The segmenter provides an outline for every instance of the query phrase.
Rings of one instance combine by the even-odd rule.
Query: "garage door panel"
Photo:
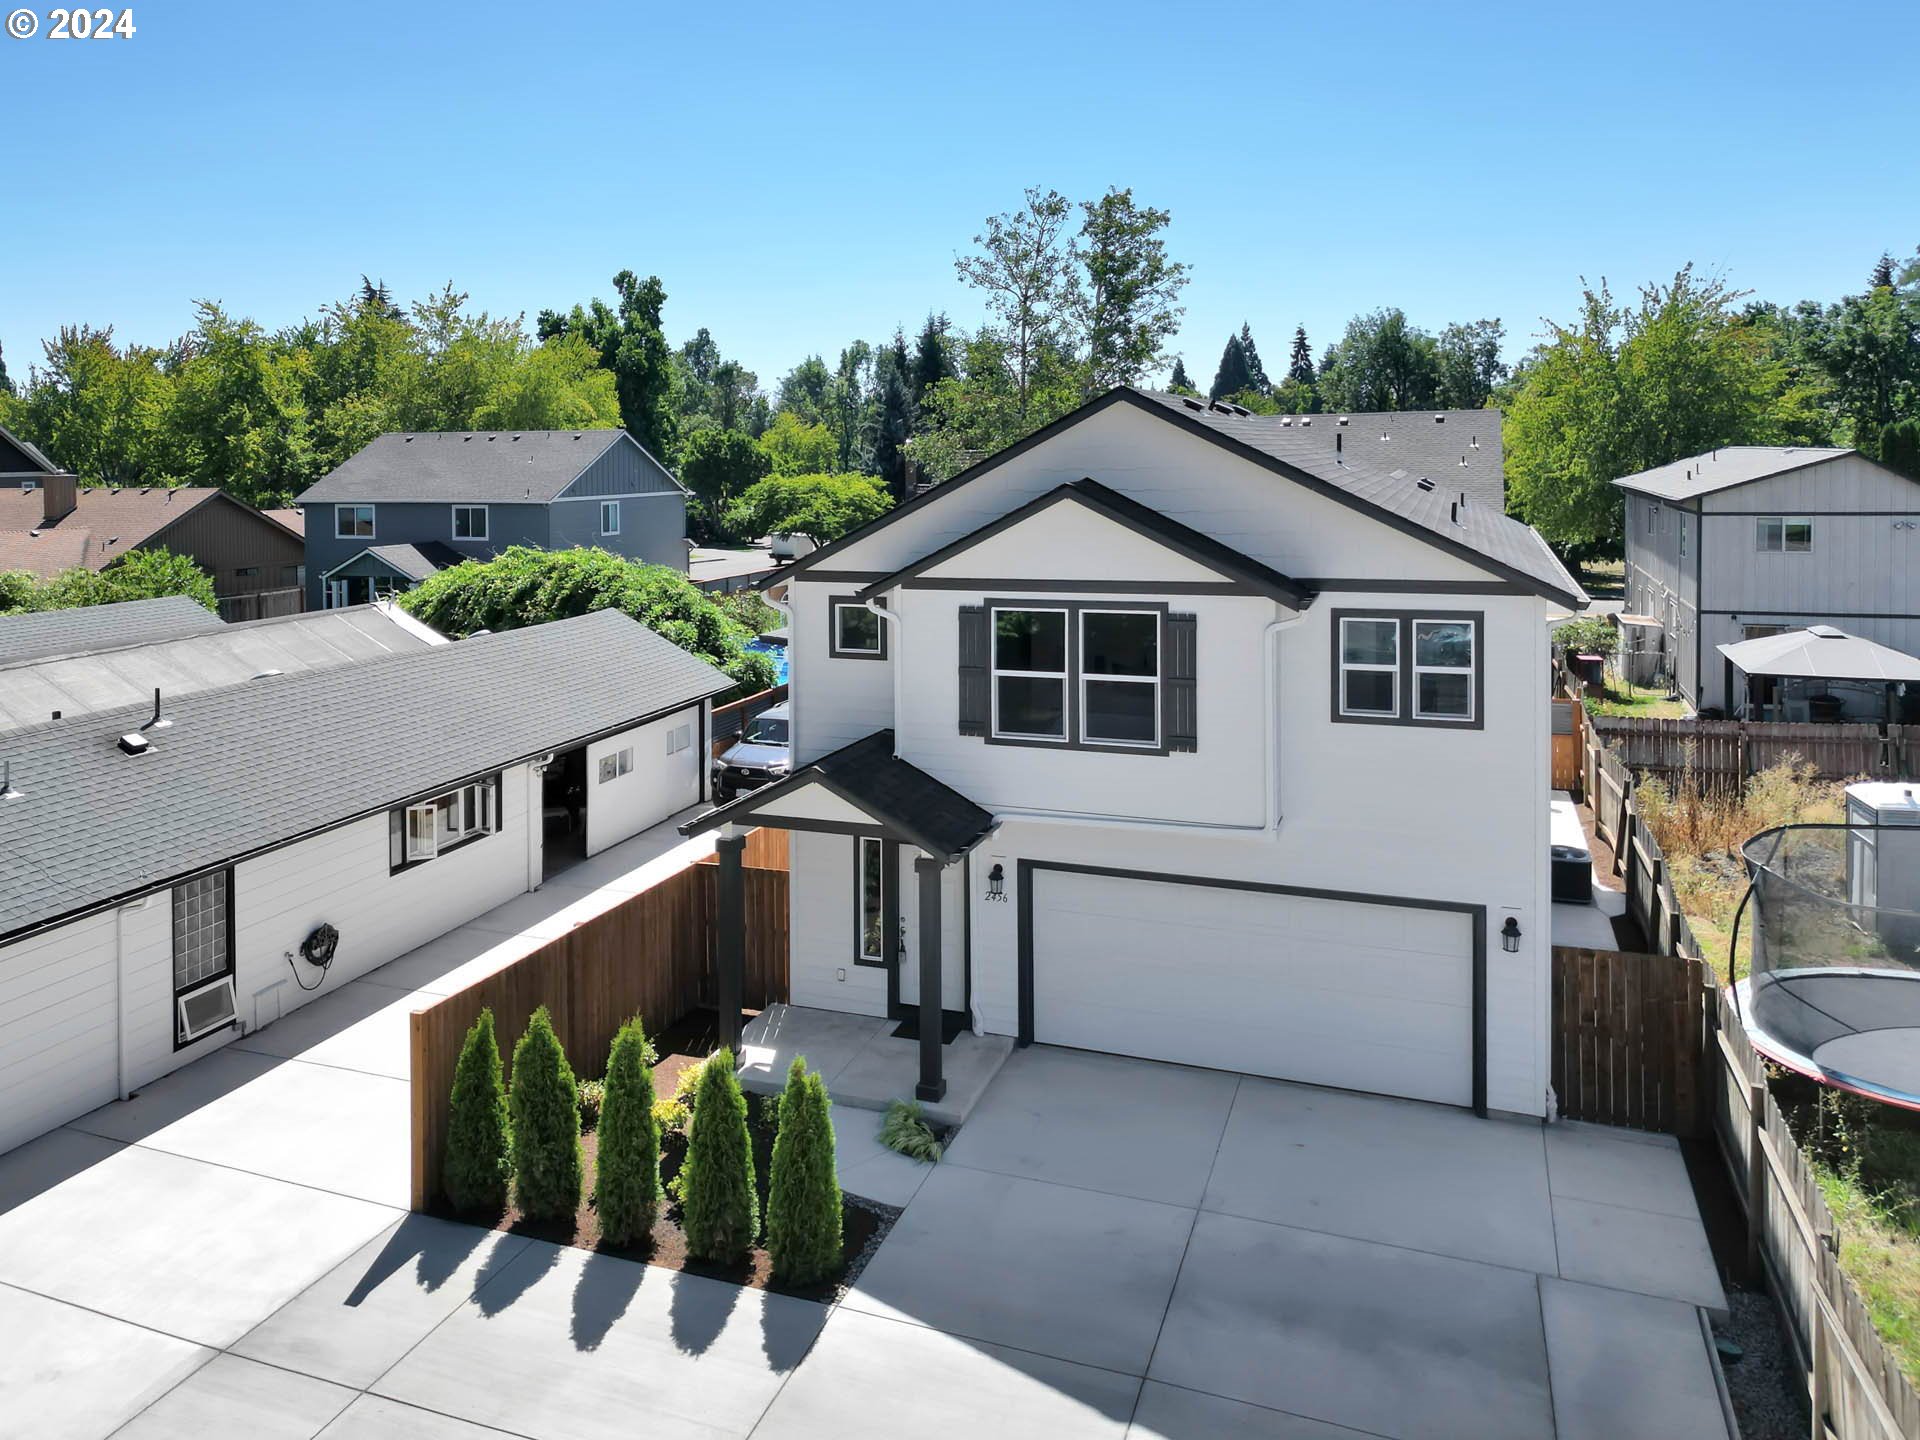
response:
[[[1462,914],[1045,870],[1035,872],[1032,944],[1036,1040],[1459,1104],[1471,1102],[1471,923]]]

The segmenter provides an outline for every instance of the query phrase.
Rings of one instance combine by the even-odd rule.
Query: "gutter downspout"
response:
[[[1109,828],[1142,829],[1184,833],[1219,834],[1251,834],[1267,841],[1277,840],[1281,816],[1279,793],[1279,705],[1277,695],[1278,635],[1305,622],[1310,616],[1303,610],[1289,617],[1268,623],[1262,634],[1264,702],[1269,712],[1265,733],[1265,792],[1263,821],[1257,825],[1214,824],[1153,819],[1086,815],[1074,812],[1021,809],[996,811],[996,826],[1010,820]]]

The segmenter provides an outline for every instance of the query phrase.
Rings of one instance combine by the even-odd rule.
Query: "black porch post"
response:
[[[740,1038],[744,967],[744,890],[742,865],[745,836],[723,832],[716,844],[718,863],[717,903],[718,939],[716,950],[716,1001],[718,1012],[718,1045],[737,1051]]]
[[[943,1030],[941,976],[941,898],[942,861],[920,854],[914,862],[918,883],[919,939],[919,1018],[920,1078],[915,1091],[917,1100],[935,1102],[943,1098],[946,1087],[942,1072],[942,1044]]]

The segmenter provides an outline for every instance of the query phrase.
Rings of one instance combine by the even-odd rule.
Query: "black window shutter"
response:
[[[958,732],[963,735],[986,736],[989,726],[988,655],[989,641],[987,616],[985,606],[961,605],[958,610]]]
[[[1191,614],[1167,614],[1163,629],[1165,653],[1163,660],[1163,724],[1167,747],[1171,751],[1197,751],[1196,661],[1196,617]]]

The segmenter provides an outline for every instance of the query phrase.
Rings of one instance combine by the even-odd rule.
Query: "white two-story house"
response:
[[[1387,470],[1270,417],[1123,387],[774,576],[767,593],[791,612],[793,773],[697,822],[790,830],[793,1004],[920,1020],[922,1098],[939,1098],[939,1020],[978,1032],[1534,1116],[1548,1108],[1548,617],[1585,598],[1536,533],[1436,476]]]

